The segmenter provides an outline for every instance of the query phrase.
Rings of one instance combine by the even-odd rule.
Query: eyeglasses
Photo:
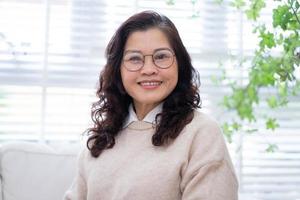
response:
[[[174,61],[174,56],[175,56],[172,50],[167,48],[162,48],[164,49],[158,49],[152,54],[145,55],[140,52],[141,51],[127,51],[125,52],[123,57],[123,61],[125,68],[129,71],[137,71],[141,69],[144,65],[146,56],[151,56],[153,62],[156,67],[163,69],[169,68],[173,63]]]

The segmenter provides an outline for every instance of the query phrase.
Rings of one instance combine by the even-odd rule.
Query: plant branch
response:
[[[290,8],[292,9],[294,16],[295,14],[296,19],[300,26],[300,19],[298,18],[296,10],[294,9],[292,4],[290,4]]]

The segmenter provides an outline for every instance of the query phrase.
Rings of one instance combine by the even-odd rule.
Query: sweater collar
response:
[[[137,116],[133,108],[133,107],[132,103],[129,107],[129,113],[127,118],[123,126],[124,129],[126,127],[133,122],[140,121],[149,123],[154,124],[155,124],[155,118],[157,114],[161,113],[162,109],[162,107],[163,103],[161,103],[155,107],[145,116],[143,120],[138,120]]]

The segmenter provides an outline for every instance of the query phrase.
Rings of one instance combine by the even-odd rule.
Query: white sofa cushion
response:
[[[79,145],[72,145],[68,143],[62,146],[66,146],[68,148],[58,149],[56,144],[55,149],[48,145],[31,142],[16,142],[18,143],[13,143],[1,145],[0,152],[0,171],[2,186],[2,196],[3,200],[61,200],[65,192],[71,184],[74,176],[76,167],[77,153],[79,150]]]

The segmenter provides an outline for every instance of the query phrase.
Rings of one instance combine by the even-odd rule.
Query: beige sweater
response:
[[[78,174],[72,186],[65,196],[65,200],[237,200],[238,183],[234,171],[224,140],[219,127],[216,122],[204,114],[199,112],[195,111],[194,119],[189,123],[171,145],[160,147],[156,147],[152,145],[151,140],[154,130],[150,123],[140,121],[129,124],[117,137],[115,146],[111,149],[106,150],[97,158],[93,158],[88,150],[83,150],[79,157]]]

